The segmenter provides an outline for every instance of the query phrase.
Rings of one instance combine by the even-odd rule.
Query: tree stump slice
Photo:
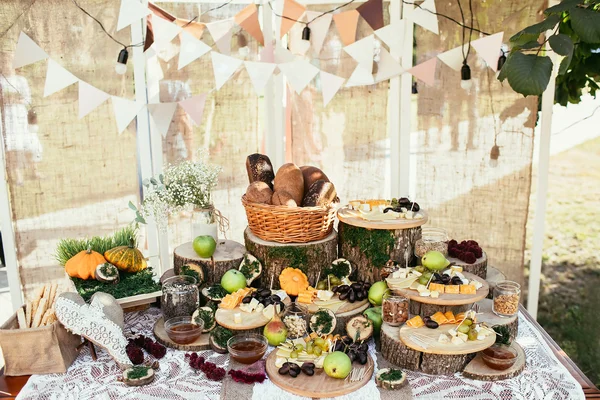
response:
[[[498,325],[502,325],[507,327],[510,333],[510,340],[514,341],[518,334],[518,317],[517,315],[510,317],[501,317],[493,313],[492,309],[493,305],[493,300],[489,299],[483,299],[476,304],[479,306],[479,313],[477,317],[478,322],[485,322],[488,326],[492,327]]]
[[[468,363],[475,357],[477,353],[464,354],[460,355],[441,355],[437,354],[421,353],[422,355],[420,370],[421,372],[434,375],[452,375],[458,372],[462,372]]]
[[[514,342],[510,346],[517,351],[517,359],[512,367],[505,370],[496,370],[489,367],[484,363],[481,355],[479,354],[466,366],[463,372],[463,376],[470,379],[486,381],[497,381],[511,378],[519,375],[524,370],[526,363],[524,351],[518,343]]]
[[[316,282],[323,268],[330,266],[333,261],[338,258],[337,254],[338,238],[335,230],[324,239],[317,241],[305,243],[285,243],[270,242],[260,239],[247,228],[244,233],[246,249],[262,263],[263,269],[260,279],[260,287],[269,287],[271,283],[271,278],[274,277],[273,282],[273,289],[279,289],[279,276],[282,270],[289,267],[301,269],[307,276],[309,283],[316,286]]]
[[[164,318],[160,317],[156,322],[154,326],[153,331],[156,341],[161,344],[167,347],[172,348],[183,351],[199,351],[212,349],[209,343],[209,333],[204,333],[195,341],[191,343],[187,344],[179,344],[170,339],[165,329],[164,322]]]
[[[347,322],[351,319],[356,316],[362,315],[364,311],[370,307],[370,304],[367,300],[367,303],[360,307],[350,311],[337,314],[336,312],[336,327],[333,332],[334,336],[335,334],[346,335],[346,329],[345,329]]]
[[[421,303],[415,300],[410,300],[409,305],[409,313],[412,315],[420,315],[421,317],[430,316],[434,314],[439,311],[443,313],[448,311],[452,311],[455,315],[461,312],[464,312],[468,310],[472,307],[472,304],[453,306],[436,305],[432,304]]]
[[[421,227],[416,227],[404,229],[387,230],[383,229],[371,229],[353,226],[340,221],[338,226],[339,234],[339,253],[341,257],[350,261],[353,266],[353,274],[357,280],[375,282],[381,280],[380,270],[390,258],[403,266],[412,266],[415,260],[414,251],[415,242],[421,238]],[[370,257],[365,250],[364,246],[369,246]],[[387,232],[391,239],[386,239],[383,232]],[[384,242],[393,243],[387,247]]]
[[[384,322],[381,328],[381,355],[390,363],[398,367],[415,371],[419,371],[420,361],[422,353],[411,349],[402,342],[399,337],[399,333],[400,327],[394,327]]]
[[[221,240],[218,244],[214,254],[211,258],[202,258],[197,255],[192,246],[192,242],[185,243],[174,249],[174,271],[178,276],[181,266],[191,263],[199,265],[203,267],[205,274],[205,284],[210,285],[220,283],[222,275],[230,269],[237,269],[243,260],[246,250],[242,244],[231,240]]]
[[[451,257],[447,257],[448,260],[458,266],[461,266],[465,272],[468,272],[478,276],[486,280],[487,274],[487,268],[488,262],[487,255],[484,251],[482,257],[478,258],[474,264],[469,264],[456,258]]]
[[[490,266],[487,271],[486,281],[487,281],[490,289],[489,293],[487,297],[491,299],[493,296],[493,290],[499,282],[506,280],[506,276],[501,271],[494,267]]]

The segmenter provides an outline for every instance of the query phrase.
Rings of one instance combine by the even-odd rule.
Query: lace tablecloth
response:
[[[104,350],[98,349],[98,361],[93,361],[88,351],[84,350],[65,374],[33,375],[19,395],[17,399],[141,399],[220,399],[220,383],[207,380],[202,373],[197,373],[188,366],[184,359],[185,352],[169,349],[165,357],[160,360],[160,368],[154,382],[149,385],[135,388],[116,381],[121,371]],[[415,399],[499,399],[503,400],[564,399],[584,399],[582,388],[567,370],[556,358],[538,331],[525,318],[519,317],[519,333],[517,341],[525,350],[527,363],[524,372],[519,377],[497,382],[487,382],[464,379],[459,374],[452,376],[435,376],[407,371]],[[160,310],[152,308],[146,311],[126,314],[126,330],[151,336],[154,322],[160,315]],[[267,381],[254,387],[253,400],[302,399],[283,391]],[[378,396],[373,380],[362,389],[352,394],[352,400],[375,400]],[[202,355],[219,366],[227,368],[229,357],[205,350]]]

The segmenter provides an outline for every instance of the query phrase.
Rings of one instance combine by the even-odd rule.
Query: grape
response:
[[[422,273],[426,271],[426,268],[424,266],[420,265],[415,268],[416,271]]]
[[[325,342],[319,347],[323,350],[321,351],[328,351],[329,349],[329,344],[326,342]]]
[[[298,352],[294,350],[294,351],[291,352],[290,355],[291,358],[298,358]]]
[[[315,347],[313,350],[313,354],[318,357],[319,356],[322,354],[322,350],[321,347]]]
[[[419,284],[426,285],[429,281],[429,277],[427,277],[423,275],[418,279]]]
[[[473,323],[472,319],[468,318],[464,320],[463,323],[464,325],[471,326]]]
[[[468,340],[474,341],[478,339],[477,338],[478,335],[476,331],[472,329],[470,329],[468,333]]]
[[[429,281],[429,278],[434,274],[430,271],[428,270],[424,272],[423,272],[422,276],[426,277]]]
[[[303,349],[304,351],[304,346],[301,344],[296,344],[294,348],[295,348],[296,351],[301,352]]]
[[[461,324],[458,328],[457,330],[462,333],[467,334],[468,334],[470,330],[469,326],[465,325],[466,324]]]
[[[313,354],[313,348],[314,350],[312,342],[308,342],[306,349],[306,352],[309,354]]]
[[[325,341],[323,338],[319,337],[318,337],[313,340],[314,346],[316,346],[321,347]]]

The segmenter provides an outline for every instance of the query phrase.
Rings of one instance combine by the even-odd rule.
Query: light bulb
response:
[[[126,48],[123,48],[120,52],[118,56],[117,62],[115,66],[115,72],[120,75],[122,75],[126,73],[127,72],[127,68],[128,52]]]
[[[468,92],[470,92],[470,91],[472,87],[472,80],[461,80],[461,88]]]
[[[489,166],[492,168],[496,168],[498,165],[498,159],[490,159],[489,162]]]
[[[115,72],[120,75],[124,75],[127,71],[127,66],[124,64],[117,62],[115,65]]]
[[[461,69],[461,88],[467,91],[468,92],[470,92],[472,86],[471,73],[470,67],[466,64],[466,60]]]

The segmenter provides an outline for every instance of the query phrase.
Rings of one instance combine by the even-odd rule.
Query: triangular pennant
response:
[[[404,46],[405,28],[405,20],[397,20],[382,28],[375,31],[375,35],[385,43],[389,48],[391,53],[399,56]]]
[[[264,88],[267,82],[273,73],[277,65],[272,63],[258,62],[245,61],[244,63],[249,76],[257,94],[259,96],[263,94]]]
[[[380,52],[379,54],[380,60],[377,64],[378,67],[377,72],[375,77],[375,81],[378,82],[389,79],[401,74],[403,70],[398,61],[392,57],[388,51],[384,48],[380,48]]]
[[[210,51],[211,47],[207,45],[203,42],[197,39],[191,34],[186,31],[183,31],[180,36],[180,41],[181,41],[179,58],[178,69],[180,69],[184,67]]]
[[[157,130],[161,133],[162,137],[166,137],[174,114],[176,110],[178,103],[174,102],[170,102],[168,103],[164,103],[148,104],[147,106],[153,121]]]
[[[284,0],[281,22],[280,37],[283,37],[291,28],[295,23],[295,21],[299,20],[302,15],[305,11],[306,7],[300,4],[293,0]]]
[[[201,126],[204,109],[206,97],[206,94],[201,94],[179,102],[179,104],[186,112],[197,126]]]
[[[234,17],[235,23],[241,27],[253,37],[262,45],[264,46],[264,38],[263,33],[261,29],[258,17],[258,9],[255,3],[249,5],[243,9]]]
[[[42,49],[27,35],[23,32],[21,32],[18,41],[14,56],[13,63],[13,70],[45,59],[49,57],[47,53]]]
[[[375,83],[373,76],[371,73],[364,65],[358,64],[350,77],[346,83],[345,87],[351,87],[365,85],[370,85]]]
[[[78,78],[73,75],[53,60],[49,59],[48,63],[47,72],[44,90],[44,98],[77,82]]]
[[[175,24],[153,13],[151,24],[152,22],[152,28],[154,43],[159,48],[164,46],[172,41],[183,29]]]
[[[311,11],[307,11],[306,14],[307,18],[308,26],[310,30],[310,39],[311,47],[315,55],[318,56],[322,48],[332,20],[332,14],[324,14],[321,12]]]
[[[498,58],[500,57],[500,52],[502,44],[503,36],[503,31],[498,33],[494,34],[471,42],[471,46],[476,50],[478,54],[486,63],[493,71],[497,71]]]
[[[287,49],[281,46],[277,46],[275,50],[275,62],[278,64],[293,62],[295,59],[294,55]]]
[[[432,32],[437,35],[439,32],[438,23],[438,19],[436,13],[436,8],[434,0],[425,0],[420,6],[415,8],[409,15],[407,19],[424,28]]]
[[[231,38],[233,26],[234,26],[234,21],[231,17],[230,19],[222,20],[214,22],[208,23],[206,25],[214,41],[217,42],[228,34],[230,39]]]
[[[211,54],[216,87],[217,90],[221,88],[232,76],[240,66],[243,62],[243,60],[221,54],[213,51]]]
[[[232,30],[230,30],[227,34],[216,41],[216,45],[219,50],[222,54],[229,55],[231,54],[231,46]]]
[[[343,45],[347,46],[355,42],[357,29],[358,19],[360,15],[358,11],[355,9],[333,15],[333,19],[335,23],[337,30]]]
[[[130,123],[137,115],[143,106],[143,104],[138,104],[137,102],[126,99],[120,97],[112,96],[113,110],[117,124],[118,133],[121,134],[127,127]]]
[[[188,20],[177,18],[174,22],[178,25],[182,27],[184,31],[190,34],[197,39],[200,40],[203,34],[206,27],[205,23],[197,22],[191,22]]]
[[[372,64],[374,55],[374,35],[370,35],[350,45],[343,48],[345,52],[349,54],[353,58],[360,64],[370,72],[371,72],[372,68]]]
[[[323,100],[323,107],[327,106],[342,86],[344,85],[345,79],[336,75],[321,71],[320,76],[321,88]]]
[[[272,46],[268,47],[264,47],[260,52],[260,61],[265,62],[272,63],[275,61],[275,57],[274,50]]]
[[[366,22],[370,25],[373,30],[378,30],[384,26],[383,11],[383,0],[369,0],[358,7],[356,9]]]
[[[438,58],[434,57],[418,65],[413,67],[406,71],[416,78],[424,82],[429,86],[433,86],[435,82],[435,72]]]
[[[309,62],[303,59],[278,65],[279,69],[285,76],[291,87],[299,94],[304,90],[304,89],[317,74],[320,70]]]
[[[83,81],[79,81],[79,118],[81,119],[99,106],[107,100],[110,96],[110,95]]]
[[[118,31],[145,17],[152,12],[138,0],[121,0],[121,3],[117,25],[117,31]]]
[[[311,33],[309,41],[302,39],[302,32],[307,21],[307,12],[297,21],[305,23],[303,23],[293,26],[288,35],[288,47],[290,51],[293,55],[299,56],[303,56],[307,53],[311,46],[312,36],[312,31]],[[289,60],[290,62],[294,60]]]
[[[467,52],[469,45],[470,44],[466,43],[462,46],[460,46],[440,54],[439,53],[437,57],[448,66],[456,71],[460,71],[463,64],[464,56]]]

